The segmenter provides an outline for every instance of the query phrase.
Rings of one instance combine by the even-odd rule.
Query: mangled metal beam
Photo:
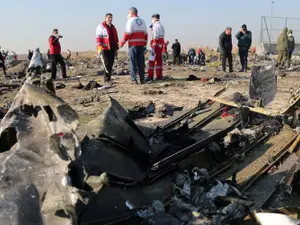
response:
[[[51,91],[51,86],[46,87],[47,82],[46,79],[37,77],[29,77],[26,81],[14,100],[11,107],[1,123],[0,132],[1,147],[0,160],[0,188],[1,192],[0,199],[0,208],[6,210],[0,210],[0,224],[23,225],[31,224],[42,225],[74,225],[77,221],[74,206],[76,202],[76,190],[68,186],[70,181],[67,175],[68,171],[68,164],[80,154],[80,149],[79,142],[74,132],[78,123],[78,119],[77,115],[73,109]]]

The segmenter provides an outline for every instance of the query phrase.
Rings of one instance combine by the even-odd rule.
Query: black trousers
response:
[[[247,69],[248,61],[248,48],[239,48],[239,52],[240,60],[243,72],[244,71],[248,70]]]
[[[180,64],[180,54],[173,54],[173,64],[176,65],[177,61],[178,58],[178,64]]]
[[[107,70],[107,72],[105,72],[105,79],[106,81],[110,81],[111,79],[111,75],[114,62],[116,54],[116,50],[106,50],[104,51],[103,52],[103,57],[105,66]]]
[[[222,63],[222,70],[225,71],[226,71],[226,61],[228,60],[229,67],[229,71],[233,71],[232,60],[233,62],[232,56],[232,52],[230,51],[226,51],[221,53]]]
[[[51,54],[50,57],[51,55],[52,67],[52,79],[56,79],[57,68],[57,64],[60,64],[62,72],[62,76],[64,79],[67,75],[66,74],[66,67],[63,57],[62,58],[61,54]]]

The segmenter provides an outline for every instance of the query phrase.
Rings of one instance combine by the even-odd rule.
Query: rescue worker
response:
[[[48,39],[50,51],[50,56],[52,63],[52,79],[56,80],[57,64],[58,63],[59,63],[61,67],[62,72],[62,76],[63,78],[67,78],[66,71],[66,66],[63,58],[61,55],[61,46],[59,40],[59,39],[63,37],[58,33],[58,29],[54,29],[52,34]]]
[[[229,68],[229,72],[233,72],[232,59],[232,34],[231,36],[232,29],[231,27],[227,27],[225,31],[221,33],[221,34],[219,37],[219,47],[221,55],[222,63],[222,69],[225,73],[226,71],[226,60],[228,60]]]
[[[173,55],[173,64],[176,65],[177,61],[179,65],[180,63],[181,46],[178,40],[179,39],[175,39],[175,43],[172,45]]]
[[[143,19],[138,16],[138,11],[135,7],[131,7],[128,12],[128,18],[125,33],[123,39],[120,43],[120,47],[123,47],[126,42],[128,41],[130,60],[130,64],[131,78],[132,82],[138,83],[136,76],[138,69],[141,84],[145,84],[145,63],[144,48],[147,44],[148,36],[146,24]]]
[[[4,75],[5,77],[6,75],[6,70],[5,63],[5,59],[0,50],[0,67],[2,67]]]
[[[168,48],[167,50],[169,42],[168,40],[166,41],[165,42],[163,46],[163,59],[165,63],[168,58]]]
[[[154,70],[155,68],[156,76],[156,80],[161,80],[163,77],[163,73],[162,75],[163,69],[163,63],[162,56],[164,41],[165,32],[163,27],[160,21],[160,15],[155,13],[152,17],[152,37],[150,45],[151,45],[152,50],[152,54],[154,54],[154,58],[153,60],[149,60],[148,71],[148,76],[146,79],[147,82],[153,80],[154,76]]]
[[[189,49],[188,54],[188,60],[190,65],[193,65],[196,54],[196,52],[194,48],[190,48],[192,49]]]
[[[119,45],[118,35],[117,31],[114,25],[112,24],[113,16],[110,12],[105,15],[105,21],[98,25],[96,32],[96,35],[97,49],[100,57],[103,57],[105,66],[107,71],[105,71],[104,83],[105,82],[110,82],[111,80],[111,75],[116,53],[118,50],[118,43]]]
[[[293,31],[291,30],[289,30],[288,33],[288,67],[292,66],[291,65],[291,60],[293,52],[295,49],[295,39],[293,35]]]
[[[287,31],[288,33],[288,28],[284,28],[282,32],[279,36],[277,42],[278,57],[277,61],[277,65],[281,67],[284,67],[286,62],[288,58],[288,38]]]
[[[197,55],[196,60],[197,58],[196,64],[201,66],[205,66],[206,60],[206,56],[205,54],[200,47],[197,49]]]
[[[252,35],[251,31],[247,30],[247,26],[244,24],[243,24],[240,30],[236,35],[236,37],[238,41],[239,52],[240,60],[242,68],[241,68],[240,72],[245,72],[247,71],[248,61],[248,52],[252,44]]]
[[[13,60],[17,60],[17,56],[16,52],[12,51],[12,54]]]

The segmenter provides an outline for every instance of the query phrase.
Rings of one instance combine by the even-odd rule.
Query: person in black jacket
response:
[[[5,62],[5,58],[2,54],[0,50],[0,67],[2,67],[4,75],[5,77],[6,75],[6,71]]]
[[[222,33],[221,34],[219,38],[219,44],[222,61],[222,69],[225,73],[226,71],[226,60],[228,59],[229,68],[229,72],[233,72],[232,59],[232,34],[231,36],[232,29],[231,27],[227,27],[225,31]]]
[[[180,62],[181,46],[178,40],[179,39],[175,39],[175,43],[172,45],[173,55],[173,64],[176,65],[176,62],[178,58],[178,63],[180,63]]]
[[[190,50],[189,48],[188,55],[189,64],[192,65],[194,64],[194,59],[196,55],[196,52],[194,48],[191,48]]]

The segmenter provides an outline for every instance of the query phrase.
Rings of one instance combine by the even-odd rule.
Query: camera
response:
[[[59,35],[59,38],[63,38],[63,36]]]

